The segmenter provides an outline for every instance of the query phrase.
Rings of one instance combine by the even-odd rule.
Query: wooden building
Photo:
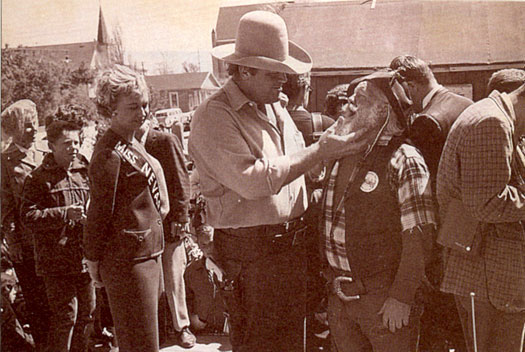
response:
[[[160,92],[162,100],[167,102],[167,106],[162,106],[162,108],[179,108],[184,112],[192,111],[196,107],[209,96],[220,88],[220,84],[212,73],[208,72],[191,72],[187,73],[172,74],[145,76],[147,85]]]
[[[353,79],[388,66],[394,57],[404,54],[411,54],[429,62],[438,82],[463,95],[479,100],[485,96],[485,88],[489,77],[494,71],[504,68],[525,68],[525,1],[447,1],[409,0],[367,0],[335,2],[289,2],[229,7],[222,7],[219,12],[216,28],[212,33],[213,46],[234,42],[237,27],[240,17],[247,12],[258,9],[273,10],[282,16],[287,24],[290,39],[308,51],[313,58],[312,81],[313,91],[309,108],[313,111],[322,111],[326,92],[337,84],[348,83]],[[224,63],[213,59],[214,72],[219,79],[224,79],[227,75]]]

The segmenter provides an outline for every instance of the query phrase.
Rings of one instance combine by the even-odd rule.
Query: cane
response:
[[[475,293],[471,291],[470,296],[471,300],[472,316],[473,334],[473,338],[474,352],[478,352],[477,345],[477,340],[475,316],[475,303],[474,301],[475,297]]]

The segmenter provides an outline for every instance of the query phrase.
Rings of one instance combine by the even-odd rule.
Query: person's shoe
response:
[[[196,338],[195,336],[188,327],[184,327],[179,334],[179,343],[181,347],[186,348],[193,348],[196,342]]]

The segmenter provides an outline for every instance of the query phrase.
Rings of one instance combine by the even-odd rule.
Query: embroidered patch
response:
[[[379,178],[377,174],[373,171],[369,171],[366,175],[364,181],[360,187],[360,190],[367,193],[371,192],[377,188],[379,182]]]

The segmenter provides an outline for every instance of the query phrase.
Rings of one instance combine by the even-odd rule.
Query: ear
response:
[[[249,69],[245,66],[239,65],[238,68],[239,74],[239,78],[240,76],[241,80],[245,80],[252,76],[252,74]]]
[[[56,148],[54,144],[55,143],[53,143],[48,140],[47,142],[48,146],[48,147],[51,151],[53,153],[55,152]]]

